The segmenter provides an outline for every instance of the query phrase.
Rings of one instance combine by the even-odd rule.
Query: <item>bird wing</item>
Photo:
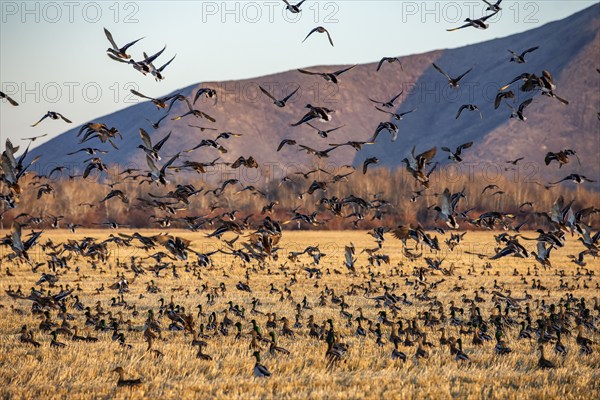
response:
[[[494,16],[499,12],[497,11],[489,15],[483,17],[479,19],[479,20],[483,22],[484,21],[485,21],[490,18]]]
[[[150,136],[148,134],[143,128],[140,128],[139,132],[143,143],[144,145],[147,149],[152,149],[153,147]]]
[[[72,121],[65,117],[61,114],[57,112],[55,113],[64,121],[68,123],[72,123]]]
[[[386,110],[384,110],[378,107],[374,107],[378,110],[384,113],[393,115],[393,113]],[[369,99],[370,100],[374,102],[373,100]]]
[[[154,99],[145,95],[144,95],[137,91],[133,89],[130,89],[130,92],[135,95],[139,97],[145,98],[147,99],[154,100]]]
[[[40,123],[46,118],[48,117],[48,114],[47,114],[43,116],[39,121],[32,125],[30,126],[34,127],[38,125]]]
[[[286,102],[300,89],[300,86],[297,88],[292,92],[285,97],[285,98],[281,101],[285,103]]]
[[[444,76],[448,78],[448,80],[451,80],[452,78],[438,66],[434,63],[432,63],[433,67],[439,72],[443,74]]]
[[[149,57],[147,57],[145,56],[144,62],[148,64],[152,63],[152,62],[162,54],[166,48],[166,45],[165,45],[162,50],[161,50],[155,54]]]
[[[259,84],[259,89],[267,96],[274,101],[276,101],[278,100],[265,89],[261,86]],[[298,70],[303,73],[309,73],[302,70]]]
[[[107,38],[111,44],[114,50],[119,51],[119,49],[115,42],[111,33],[105,28],[104,27],[104,31]]]
[[[456,28],[447,29],[448,32],[450,32],[462,29],[468,27],[472,26],[471,25],[471,23],[468,23],[466,24]]]
[[[540,46],[536,46],[534,47],[533,47],[524,51],[521,55],[521,57],[524,57],[525,54],[532,52],[538,49],[539,47]]]
[[[500,88],[499,91],[503,91],[504,90],[514,83],[520,80],[527,79],[532,75],[528,73],[524,73],[516,77],[510,82],[506,85]]]
[[[132,46],[136,43],[144,38],[145,37],[143,37],[128,43],[120,49],[120,51],[125,52],[128,48]]]
[[[170,60],[158,69],[159,72],[161,72],[175,59],[176,55],[174,55]]]
[[[470,72],[471,72],[473,68],[470,68],[470,69],[463,73],[463,74],[456,78],[456,81],[459,81]]]
[[[321,75],[321,73],[312,72],[302,69],[298,69],[298,71],[304,74],[313,75]]]
[[[460,116],[462,112],[466,107],[467,109],[467,105],[462,105],[459,109],[456,115],[456,118],[454,119],[458,119]]]
[[[403,89],[402,91],[390,100],[389,103],[394,103],[403,93]]]
[[[326,30],[325,29],[325,33],[326,33],[330,43],[332,46],[333,48],[334,46],[334,44],[331,37],[330,33]]]
[[[162,139],[153,147],[155,149],[153,150],[159,151],[167,140],[170,138],[172,131],[171,131]]]
[[[457,153],[460,154],[462,150],[469,148],[473,145],[473,142],[468,142],[461,145],[457,148]]]
[[[333,73],[333,75],[338,76],[354,68],[357,65],[353,65],[353,66],[348,67],[340,70]]]
[[[319,29],[317,28],[315,28],[311,30],[302,42],[303,43],[315,32]]]
[[[526,107],[533,102],[533,98],[529,98],[531,99],[526,100],[520,104],[519,109],[520,112],[523,112]]]

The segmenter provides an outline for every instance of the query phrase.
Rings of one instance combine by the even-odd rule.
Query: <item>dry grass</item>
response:
[[[70,269],[60,276],[59,285],[80,283],[79,297],[84,304],[91,307],[98,301],[115,315],[119,311],[136,326],[143,325],[149,309],[158,310],[160,297],[171,300],[195,314],[197,305],[202,304],[205,312],[216,311],[220,321],[230,300],[250,310],[252,296],[261,299],[259,310],[287,317],[293,325],[296,305],[306,296],[313,309],[303,311],[304,328],[296,329],[296,340],[279,335],[279,345],[289,349],[292,356],[271,356],[263,349],[263,362],[274,375],[268,379],[255,379],[252,374],[253,364],[248,338],[236,341],[233,327],[227,337],[220,334],[210,338],[205,352],[213,356],[213,361],[198,360],[189,335],[165,330],[153,347],[165,354],[160,360],[148,352],[141,332],[124,332],[132,349],[126,349],[111,339],[111,332],[89,331],[101,340],[97,343],[79,343],[59,335],[59,340],[68,344],[65,349],[57,350],[49,346],[50,336],[38,330],[40,317],[31,314],[30,301],[10,299],[4,291],[19,284],[27,295],[45,266],[33,274],[30,267],[3,262],[0,277],[0,313],[0,392],[4,398],[234,398],[395,398],[504,398],[598,398],[600,394],[600,347],[595,343],[592,355],[580,356],[574,334],[562,339],[570,351],[566,357],[558,357],[547,344],[546,356],[557,363],[558,368],[550,371],[537,370],[538,353],[536,340],[517,340],[518,327],[507,330],[507,341],[513,352],[503,358],[494,354],[494,340],[479,347],[472,345],[470,335],[463,338],[470,363],[458,363],[446,347],[439,346],[437,328],[423,328],[434,345],[429,360],[419,360],[414,357],[416,347],[400,347],[408,356],[407,362],[391,359],[392,346],[388,339],[390,328],[382,325],[386,344],[377,347],[372,333],[366,339],[355,336],[356,322],[349,328],[330,298],[325,306],[318,306],[320,292],[327,287],[339,294],[346,294],[351,284],[370,284],[382,294],[380,283],[397,284],[396,295],[406,292],[414,303],[410,306],[402,305],[397,318],[409,319],[430,308],[429,303],[412,298],[413,289],[405,284],[407,278],[398,276],[398,270],[411,275],[415,265],[425,265],[422,260],[412,264],[402,256],[400,242],[389,237],[381,250],[391,257],[391,265],[368,268],[365,253],[358,258],[358,276],[349,275],[343,265],[344,245],[353,242],[358,250],[375,247],[372,238],[364,232],[308,232],[285,232],[281,244],[284,248],[280,261],[270,261],[264,268],[249,266],[251,293],[235,290],[235,283],[245,280],[246,268],[228,255],[215,255],[213,268],[186,269],[183,263],[177,261],[179,278],[174,279],[171,269],[162,270],[159,279],[149,273],[137,277],[125,299],[130,305],[135,304],[140,314],[134,318],[129,310],[108,305],[117,292],[109,289],[97,295],[94,288],[114,283],[117,272],[132,278],[133,272],[116,266],[116,257],[127,261],[132,250],[113,247],[111,261],[93,270],[87,260],[73,261]],[[534,320],[544,312],[537,300],[555,303],[568,294],[586,299],[586,305],[591,308],[598,293],[600,265],[597,260],[587,259],[591,277],[577,276],[577,267],[565,256],[581,251],[582,245],[572,237],[564,248],[554,250],[551,270],[537,270],[534,259],[504,258],[496,261],[491,269],[482,268],[486,261],[464,254],[465,250],[492,253],[494,243],[492,233],[471,232],[454,252],[447,254],[443,266],[456,265],[455,276],[427,275],[428,282],[446,280],[430,293],[444,303],[446,315],[450,299],[465,309],[460,296],[473,297],[474,290],[482,286],[491,292],[494,280],[512,290],[513,297],[523,297],[525,290],[534,297],[528,303]],[[309,338],[306,322],[311,313],[318,324],[331,317],[350,347],[344,362],[334,369],[325,368],[325,342]],[[301,264],[311,262],[307,257],[295,264],[283,259],[287,252],[318,243],[325,254],[320,266],[324,273],[315,288],[316,278],[309,279]],[[380,309],[359,290],[356,295],[345,295],[351,313],[357,316],[357,308],[362,307],[366,318],[376,321]],[[105,239],[108,231],[82,231],[74,234],[55,230],[45,233],[42,242],[49,237],[55,242],[87,236]],[[129,377],[142,377],[145,383],[132,389],[116,387],[116,374],[110,371],[122,365]],[[221,245],[200,233],[176,232],[180,236],[193,240],[192,248],[205,251]],[[222,281],[228,290],[209,307],[205,294],[195,292],[203,284],[216,288]],[[24,323],[33,329],[42,346],[38,348],[19,342],[19,330]],[[479,292],[487,300],[479,305],[485,320],[493,313],[492,294]],[[269,293],[271,282],[280,290],[287,284],[294,300],[279,301],[281,295]],[[250,332],[250,320],[255,317],[265,334],[266,316],[247,314],[243,332]],[[563,281],[574,286],[573,290],[560,290],[555,270],[563,269],[567,276]],[[78,318],[70,323],[83,327],[85,316],[71,307],[73,300],[68,300],[68,311]],[[159,294],[146,293],[146,285],[153,278],[161,289]],[[531,289],[534,273],[550,291]],[[448,336],[459,336],[458,329],[445,323]],[[598,343],[600,335],[586,328],[585,335]],[[526,277],[527,285],[512,273],[514,269]],[[298,282],[290,287],[291,276],[295,271]],[[164,316],[160,322],[165,329],[169,320]],[[289,272],[278,268],[286,261]],[[207,323],[207,318],[200,318],[195,324]],[[459,292],[451,290],[458,285],[465,288]],[[81,267],[80,278],[75,271],[75,266]],[[526,246],[533,249],[535,242],[528,242]],[[24,312],[21,317],[12,307]],[[7,267],[14,276],[6,276]],[[468,274],[472,265],[476,272]],[[229,318],[240,320],[230,313]]]

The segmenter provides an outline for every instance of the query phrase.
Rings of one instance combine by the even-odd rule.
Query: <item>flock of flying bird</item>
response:
[[[210,191],[182,183],[170,184],[171,172],[192,171],[203,173],[219,159],[206,163],[181,159],[203,147],[227,153],[223,142],[241,135],[223,131],[214,139],[205,139],[191,149],[183,149],[163,162],[161,150],[173,132],[156,141],[141,127],[139,150],[145,152],[148,170],[123,170],[123,178],[152,184],[169,191],[137,199],[141,206],[165,215],[153,218],[164,229],[175,223],[190,230],[213,229],[206,237],[221,239],[223,247],[207,254],[194,249],[191,241],[169,233],[148,236],[120,232],[102,241],[89,237],[57,244],[33,228],[49,221],[52,228],[59,228],[63,216],[37,217],[23,213],[12,217],[12,230],[0,243],[11,250],[6,258],[15,265],[28,266],[40,278],[27,294],[18,282],[5,293],[12,299],[31,302],[31,312],[43,319],[37,329],[24,325],[18,335],[23,346],[49,345],[58,349],[69,346],[58,338],[91,343],[103,341],[88,331],[105,332],[126,349],[132,349],[129,337],[140,331],[148,344],[147,351],[159,358],[167,356],[152,344],[164,339],[161,333],[167,329],[190,337],[190,345],[198,348],[197,358],[210,363],[213,358],[202,350],[230,333],[238,341],[247,341],[255,364],[252,373],[261,378],[272,374],[260,361],[266,346],[271,357],[291,354],[277,343],[280,335],[290,341],[323,340],[327,365],[333,369],[354,349],[344,341],[349,335],[390,347],[392,359],[427,359],[431,351],[446,351],[459,362],[471,362],[461,337],[471,337],[471,346],[486,347],[489,341],[497,343],[489,348],[499,357],[511,353],[510,338],[536,342],[540,352],[538,368],[555,368],[557,364],[544,357],[544,348],[551,345],[558,356],[577,350],[583,356],[592,353],[597,344],[585,336],[585,330],[597,335],[600,304],[571,293],[592,280],[595,270],[586,268],[586,260],[598,258],[600,232],[594,233],[589,221],[599,210],[593,206],[575,209],[575,201],[559,197],[550,211],[533,211],[533,203],[525,202],[518,208],[546,220],[547,231],[540,227],[535,238],[522,234],[513,214],[490,210],[473,219],[461,204],[466,197],[464,191],[433,194],[439,200],[429,208],[452,232],[439,227],[435,229],[445,240],[419,226],[380,226],[369,231],[376,244],[361,251],[367,253],[369,266],[359,266],[357,250],[350,242],[345,248],[342,270],[320,267],[327,255],[316,246],[284,255],[279,245],[285,224],[322,226],[318,211],[303,213],[296,207],[288,221],[277,221],[272,215],[279,202],[269,200],[260,189],[231,178]],[[454,266],[442,267],[444,259],[437,256],[444,245],[452,252],[467,234],[454,232],[464,223],[484,229],[504,228],[504,232],[495,236],[498,245],[495,254],[472,254],[487,261],[479,273],[473,263],[467,275],[489,274],[493,261],[504,257],[533,258],[546,271],[554,267],[558,288],[543,287],[537,267],[526,275],[513,271],[540,296],[555,289],[564,292],[557,302],[547,303],[527,293],[520,299],[497,280],[469,294],[457,281],[453,291],[464,291],[462,304],[446,303],[435,293],[439,286],[456,275]],[[155,295],[167,290],[159,286],[160,279],[170,273],[177,280],[184,274],[200,280],[203,268],[220,269],[227,275],[227,267],[212,262],[215,254],[224,253],[246,268],[245,278],[237,283],[234,290],[253,294],[251,304],[238,303],[225,283],[186,290],[185,296],[206,296],[206,303],[199,303],[197,315],[176,302],[173,295],[168,305],[161,297],[157,310],[138,311],[130,291],[139,276],[153,275],[140,297]],[[19,156],[20,147],[7,140],[0,161],[2,215],[18,208],[24,188],[20,183],[40,157],[28,160],[29,147],[39,136],[25,139],[30,142]],[[85,278],[85,265],[102,268],[110,262],[111,246],[134,247],[148,254],[116,261],[121,270],[112,284],[97,288],[95,292],[114,291],[108,311],[99,300],[94,306],[79,299],[85,295],[78,282]],[[237,210],[225,210],[217,201],[206,216],[178,216],[201,191],[218,199],[231,187],[238,193],[247,191],[266,199],[259,221],[252,215],[236,218]],[[355,226],[369,214],[379,220],[391,204],[379,193],[368,199],[352,195],[342,198],[322,196],[317,204],[334,218],[355,218]],[[515,99],[515,92],[506,90],[521,81],[520,91],[541,94],[569,104],[555,93],[556,86],[549,72],[521,74],[501,89],[494,104],[497,109],[504,100],[514,118],[525,122],[525,109],[532,101],[532,97],[515,108],[506,100]],[[189,116],[215,123],[209,114],[194,107],[201,96],[217,101],[217,90],[201,87],[191,99],[179,94],[154,99],[132,89],[134,95],[150,100],[157,108],[168,112],[151,126],[157,130],[176,102],[185,102],[188,112],[170,118],[176,122]],[[158,68],[154,64],[167,47],[136,62],[128,52],[142,37],[119,48],[110,31],[103,30],[110,44],[106,54],[113,60],[131,65],[134,69],[159,81],[175,56]],[[417,185],[411,201],[418,201],[429,189],[429,178],[435,167],[436,146],[419,153],[414,148],[403,162]],[[327,150],[317,150],[290,138],[282,140],[276,151],[292,145],[319,159],[343,145],[359,150],[377,140],[380,133],[387,131],[395,142],[399,127],[390,121],[380,123],[369,140],[331,144]],[[271,283],[266,296],[279,298],[283,315],[289,303],[296,321],[260,310],[262,290],[252,277],[262,274],[286,276],[283,289]],[[81,145],[94,141],[117,148],[122,132],[99,121],[83,124],[77,136]],[[551,263],[551,250],[565,246],[567,233],[577,238],[586,249],[570,257],[577,266],[577,275],[570,277]],[[313,123],[331,121],[332,109],[308,104],[306,113],[290,126],[309,125],[323,139],[344,126],[323,130]],[[327,186],[344,182],[354,168],[339,174],[319,168],[302,174],[305,180],[318,171],[328,175],[328,181],[313,181],[301,196],[323,194]],[[392,268],[388,276],[374,268],[391,263],[382,246],[388,234],[401,241],[403,254],[408,261]],[[109,151],[93,147],[83,147],[69,155],[83,152],[89,155],[81,178],[86,179],[93,172],[108,171],[101,157]],[[398,121],[416,110],[393,112],[400,93],[388,101],[370,99],[376,110]],[[320,282],[324,275],[346,274],[355,281],[341,295]],[[38,201],[54,190],[49,181],[61,166],[44,176],[33,176]],[[316,321],[311,310],[324,307],[339,308],[340,321]],[[567,149],[546,154],[545,165],[556,162],[560,169],[577,151]],[[314,280],[315,298],[294,299],[293,285]],[[500,11],[501,0],[487,8],[493,13],[448,31],[470,27],[487,29],[487,20]],[[317,75],[334,84],[355,66],[328,73],[297,70],[303,74]],[[472,141],[453,148],[441,147],[452,162],[461,162]],[[110,192],[99,202],[132,201],[113,181]],[[299,91],[298,87],[280,100],[261,86],[260,91],[281,109]],[[259,163],[252,157],[239,157],[230,168],[259,168]],[[118,386],[135,386],[143,383],[142,379],[126,379],[124,369],[117,366]],[[472,68],[454,78],[436,64],[432,64],[455,89]],[[525,56],[538,49],[537,45],[519,54],[510,50],[512,63],[526,63]],[[361,296],[373,302],[370,310],[351,306],[353,296]],[[61,113],[50,111],[32,126],[36,127],[47,118],[73,123]],[[456,119],[465,111],[481,113],[475,104],[464,104],[458,109]],[[561,181],[594,182],[582,175],[572,173]],[[398,57],[384,57],[377,66],[378,72],[385,63],[403,65]],[[403,318],[403,310],[419,306],[416,318]],[[303,1],[294,5],[285,1],[288,12],[300,13]],[[363,162],[362,173],[380,160],[372,156]],[[316,27],[304,40],[314,33],[325,33],[333,47],[332,37],[324,27]],[[230,299],[225,310],[216,308],[216,298]],[[428,341],[427,332],[441,332],[437,343]],[[62,284],[73,268],[78,281]],[[29,254],[36,245],[43,250],[39,260]],[[113,220],[101,225],[117,229],[125,226]],[[493,313],[487,317],[482,314],[483,305],[492,305]],[[522,241],[536,241],[535,251],[528,250]],[[16,101],[0,91],[0,97],[17,107]],[[502,192],[495,184],[483,188],[482,195],[488,190]],[[445,336],[452,329],[459,337]],[[204,132],[217,129],[197,126]],[[82,324],[87,334],[78,334]],[[67,224],[73,232],[79,226]],[[516,165],[522,158],[507,162]],[[142,317],[143,326],[134,325]],[[577,337],[569,340],[574,329]]]

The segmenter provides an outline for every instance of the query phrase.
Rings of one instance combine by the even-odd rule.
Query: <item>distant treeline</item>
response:
[[[358,170],[344,179],[318,170],[305,178],[302,174],[288,173],[289,180],[282,182],[282,177],[269,176],[258,169],[231,176],[209,176],[205,174],[171,174],[172,182],[165,186],[140,182],[143,178],[122,180],[124,175],[113,169],[99,176],[52,179],[28,176],[21,181],[22,194],[15,208],[10,210],[3,202],[2,227],[7,230],[15,217],[34,228],[50,227],[54,217],[60,217],[59,226],[64,229],[70,223],[94,229],[109,221],[136,228],[158,228],[161,223],[172,228],[187,228],[187,224],[178,218],[201,217],[196,222],[207,221],[200,229],[211,229],[210,219],[230,210],[239,210],[234,216],[239,220],[251,214],[250,222],[263,219],[266,214],[282,222],[291,220],[294,216],[293,210],[308,215],[316,211],[317,226],[294,221],[285,225],[286,229],[368,229],[382,225],[394,227],[400,224],[420,224],[428,228],[445,226],[442,221],[434,221],[435,212],[431,208],[440,203],[438,195],[448,188],[451,193],[464,192],[464,197],[459,200],[457,207],[459,213],[469,210],[466,216],[459,217],[460,229],[478,229],[466,220],[476,218],[484,212],[495,211],[513,214],[512,226],[525,221],[524,229],[537,228],[547,223],[546,218],[535,213],[549,212],[557,198],[562,195],[567,205],[573,199],[573,211],[592,206],[598,208],[598,193],[579,185],[572,187],[562,185],[548,186],[523,179],[513,179],[508,173],[491,177],[478,173],[450,176],[446,173],[437,171],[432,174],[429,189],[425,188],[403,169],[372,168],[364,175]],[[336,198],[340,201],[352,195],[372,203],[379,207],[364,208],[351,201],[342,207],[341,216],[333,214],[322,199]],[[178,185],[191,185],[203,191],[189,198],[189,204],[167,197]],[[120,190],[126,197],[126,202],[116,196],[102,201],[112,190]],[[599,215],[594,215],[584,222],[598,227],[600,220]],[[261,215],[262,208],[272,202],[279,202],[272,207],[272,213],[266,212]],[[223,182],[228,179],[239,179],[220,190]],[[340,175],[353,170],[347,168],[334,173]],[[155,202],[155,207],[149,206],[148,202]],[[307,193],[312,186],[312,194]]]

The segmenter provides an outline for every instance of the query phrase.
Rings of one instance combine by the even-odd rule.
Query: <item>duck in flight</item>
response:
[[[557,161],[559,164],[559,168],[566,164],[570,163],[569,156],[574,155],[577,159],[580,166],[581,164],[579,158],[574,150],[570,149],[566,149],[558,152],[548,152],[546,155],[544,160],[546,165],[549,165],[553,161]]]
[[[404,116],[415,111],[417,109],[413,109],[409,111],[400,113],[395,113],[385,110],[382,109],[378,107],[375,107],[378,111],[391,115],[394,119],[399,121],[403,119]]]
[[[447,29],[448,32],[450,32],[458,30],[469,27],[473,27],[475,28],[484,30],[489,28],[489,24],[485,22],[485,21],[494,16],[499,12],[497,11],[492,14],[473,20],[469,18],[465,19],[466,24],[456,28]]]
[[[167,107],[167,102],[179,96],[179,93],[172,95],[160,98],[153,98],[145,95],[133,89],[130,89],[130,92],[136,96],[146,99],[150,100],[158,109],[163,109]],[[169,108],[171,107],[173,103],[172,102]]]
[[[548,184],[553,185],[555,185],[561,183],[561,182],[570,180],[574,182],[575,183],[580,184],[586,182],[590,182],[592,183],[597,181],[590,179],[583,175],[577,174],[571,174],[556,182],[552,182]]]
[[[385,122],[381,122],[376,129],[376,130],[373,136],[369,141],[369,143],[375,143],[376,140],[379,134],[384,130],[386,130],[392,135],[391,140],[393,143],[397,139],[398,131],[398,126],[391,122],[387,121]]]
[[[496,95],[494,103],[494,109],[498,109],[501,103],[502,99],[513,99],[513,103],[514,102],[515,96],[514,92],[512,90],[505,92],[500,92]]]
[[[335,131],[344,127],[345,125],[326,130],[322,130],[309,123],[307,123],[307,125],[316,130],[319,136],[323,138],[327,138],[329,134]]]
[[[302,11],[300,7],[305,1],[306,0],[301,0],[301,1],[295,4],[292,4],[287,1],[288,0],[283,0],[286,5],[286,10],[294,14],[300,13]]]
[[[378,66],[376,71],[379,72],[383,64],[387,62],[388,63],[393,63],[397,62],[400,66],[401,70],[403,70],[403,67],[401,62],[399,58],[397,57],[384,57],[379,61]]]
[[[458,119],[460,116],[463,110],[474,111],[478,111],[480,116],[480,119],[482,119],[482,114],[480,110],[477,105],[471,104],[465,104],[460,107],[456,115],[455,119]]]
[[[524,111],[527,106],[532,103],[533,99],[534,98],[530,98],[530,99],[524,101],[519,105],[518,110],[516,109],[511,105],[507,103],[505,103],[511,110],[511,114],[510,118],[514,118],[520,121],[526,121],[527,119],[524,115]]]
[[[488,0],[484,0],[482,1],[488,5],[488,6],[486,9],[486,11],[491,11],[495,13],[496,13],[502,10],[502,9],[500,6],[500,5],[503,0],[499,0],[495,3],[493,4],[488,1]]]
[[[471,68],[459,76],[455,78],[451,77],[438,66],[434,63],[433,62],[433,67],[439,72],[445,76],[448,80],[449,85],[454,88],[458,88],[460,80],[470,72],[471,72],[473,68]]]
[[[139,39],[133,41],[127,44],[122,47],[120,47],[116,44],[110,31],[104,28],[105,35],[111,44],[112,48],[109,48],[106,50],[109,54],[109,56],[113,56],[119,59],[126,60],[131,59],[131,55],[127,54],[127,50],[132,46],[139,41],[143,39],[143,37]]]
[[[146,154],[150,157],[157,161],[162,160],[158,153],[164,144],[171,136],[171,131],[162,139],[157,143],[154,146],[148,133],[142,128],[140,128],[140,135],[143,143],[137,147],[143,149]]]
[[[152,61],[151,61],[147,63],[150,74],[154,76],[156,81],[159,81],[164,80],[165,77],[162,73],[165,68],[175,59],[176,55],[174,55],[170,60],[157,69],[153,64]],[[146,53],[143,53],[144,57],[148,58]]]
[[[41,138],[48,136],[47,132],[46,134],[39,135],[34,137],[23,138],[20,140],[34,142],[38,139]]]
[[[448,159],[458,162],[464,161],[462,160],[461,155],[462,151],[466,149],[471,147],[473,144],[473,142],[468,142],[463,144],[462,144],[455,149],[457,150],[453,152],[452,150],[447,147],[441,147],[441,151],[442,150],[449,153]]]
[[[195,93],[193,104],[195,105],[196,102],[200,96],[204,95],[208,98],[214,98],[216,105],[217,99],[217,93],[215,89],[209,88],[201,88]]]
[[[298,126],[304,123],[306,123],[314,119],[318,119],[323,122],[329,122],[331,119],[331,114],[335,111],[329,108],[321,107],[317,107],[310,105],[312,104],[308,104],[304,107],[309,109],[309,112],[304,115],[301,120],[296,123],[290,125],[293,126]]]
[[[335,84],[338,84],[338,76],[356,67],[356,65],[354,65],[349,67],[336,71],[332,73],[323,73],[313,72],[301,69],[298,69],[298,71],[304,74],[313,75],[318,75],[324,78],[326,81],[331,82]]]
[[[385,108],[393,108],[395,105],[395,101],[403,94],[403,90],[395,96],[390,100],[386,102],[379,101],[369,98],[368,99],[372,102]]]
[[[61,114],[57,112],[52,111],[48,111],[39,121],[32,125],[30,127],[34,127],[41,123],[44,119],[49,118],[56,120],[61,119],[67,123],[72,123],[72,122]]]
[[[534,51],[540,48],[538,47],[540,46],[536,46],[526,50],[520,54],[518,54],[513,51],[509,49],[508,51],[510,52],[512,56],[510,60],[510,62],[514,62],[520,64],[522,64],[526,62],[525,57],[526,54]]]
[[[285,107],[286,104],[289,99],[297,93],[300,88],[300,86],[284,98],[280,100],[276,99],[274,96],[261,86],[259,84],[259,88],[263,93],[264,94],[271,99],[276,106],[281,108]]]
[[[318,33],[326,33],[329,41],[332,47],[334,47],[334,45],[330,34],[327,29],[321,26],[318,26],[309,32],[309,33],[302,42],[303,44],[313,33],[317,32]]]

